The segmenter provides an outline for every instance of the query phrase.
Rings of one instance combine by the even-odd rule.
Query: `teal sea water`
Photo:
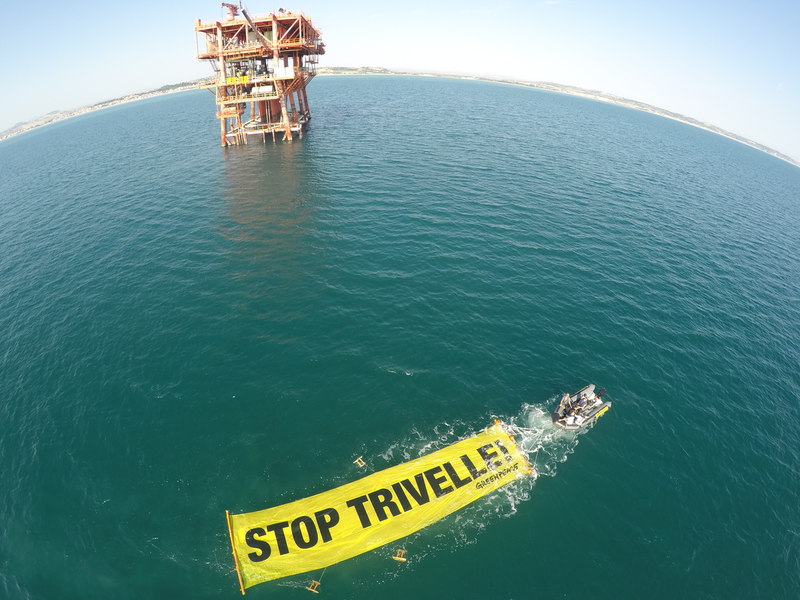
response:
[[[223,511],[249,512],[314,494],[364,475],[351,461],[363,454],[369,472],[405,461],[467,436],[500,417],[510,424],[543,474],[534,482],[519,482],[404,540],[408,564],[388,560],[394,544],[326,569],[320,590],[328,599],[800,598],[800,169],[739,144],[682,124],[611,105],[521,87],[432,78],[320,77],[311,85],[312,127],[302,141],[220,149],[212,96],[203,90],[159,97],[70,119],[0,143],[0,599],[213,599],[239,597]],[[555,434],[545,414],[560,395],[592,382],[607,388],[614,408],[583,436]],[[252,598],[305,598],[313,572],[249,589]]]

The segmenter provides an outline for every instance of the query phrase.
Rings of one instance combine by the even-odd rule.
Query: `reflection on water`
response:
[[[277,287],[296,287],[310,267],[313,252],[309,239],[315,202],[316,177],[314,160],[301,141],[290,144],[255,144],[225,149],[222,154],[224,160],[225,178],[223,190],[230,218],[223,230],[224,235],[233,245],[235,279],[249,279],[248,292],[260,297]]]
[[[275,234],[293,230],[299,227],[307,220],[315,183],[313,158],[301,143],[292,143],[253,145],[229,148],[222,152],[225,170],[225,186],[223,192],[227,199],[231,217],[241,228],[231,232],[231,238],[248,240],[254,234],[258,239],[264,231]]]

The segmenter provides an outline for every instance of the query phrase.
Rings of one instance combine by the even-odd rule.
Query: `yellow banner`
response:
[[[418,531],[532,470],[525,456],[497,420],[494,425],[474,436],[412,461],[389,468],[317,495],[265,510],[228,516],[228,524],[241,590],[274,579],[321,568],[353,557]]]

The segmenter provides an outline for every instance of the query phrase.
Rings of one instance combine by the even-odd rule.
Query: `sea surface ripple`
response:
[[[154,98],[69,119],[0,144],[0,597],[27,599],[238,598],[223,511],[254,511],[316,493],[364,475],[351,461],[363,454],[371,472],[440,448],[502,417],[518,435],[545,477],[512,486],[407,539],[410,562],[400,570],[381,549],[327,569],[321,588],[339,598],[776,598],[800,598],[800,170],[746,146],[689,126],[616,106],[525,88],[474,81],[396,77],[320,77],[309,87],[313,124],[301,141],[220,149],[212,96],[200,90]],[[546,416],[559,395],[592,382],[607,388],[614,407],[591,431],[577,437],[555,434]],[[255,587],[248,595],[293,598],[317,572]]]

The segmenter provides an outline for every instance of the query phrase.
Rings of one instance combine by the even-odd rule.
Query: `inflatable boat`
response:
[[[605,388],[595,392],[595,384],[590,384],[572,395],[565,393],[559,404],[552,414],[552,420],[555,426],[567,430],[577,430],[586,427],[608,411],[611,406],[611,402],[603,401],[602,397],[605,393]]]

